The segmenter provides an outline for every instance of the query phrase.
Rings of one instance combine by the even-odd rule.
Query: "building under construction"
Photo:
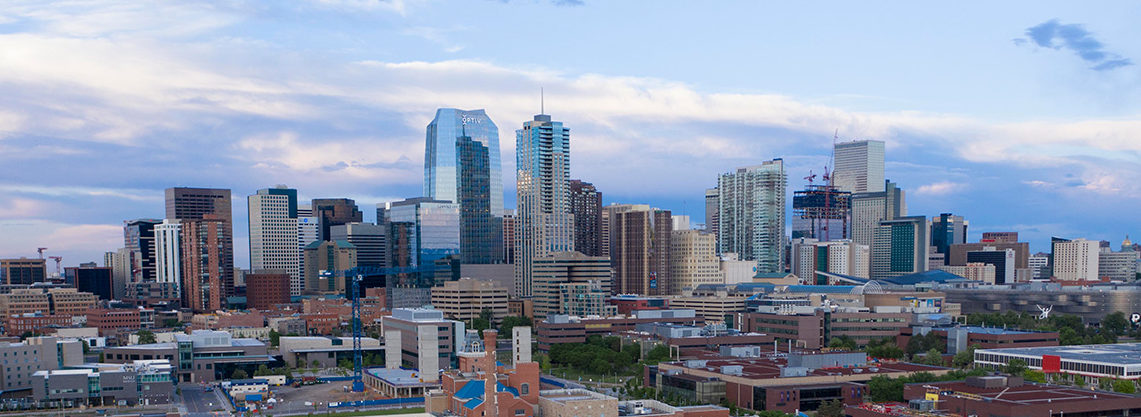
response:
[[[851,192],[843,191],[831,185],[810,185],[805,190],[795,191],[793,201],[793,221],[792,238],[811,238],[823,241],[850,239],[851,209],[850,211]]]

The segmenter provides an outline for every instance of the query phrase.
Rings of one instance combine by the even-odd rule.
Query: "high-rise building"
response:
[[[979,243],[1013,243],[1018,242],[1018,232],[983,232]]]
[[[1139,253],[1133,250],[1131,243],[1127,237],[1123,243],[1121,252],[1114,252],[1107,248],[1102,248],[1099,254],[1098,271],[1099,277],[1106,278],[1112,281],[1123,282],[1135,281],[1137,272],[1138,272],[1137,265],[1139,257]]]
[[[306,269],[304,273],[305,282],[305,292],[313,294],[326,294],[344,291],[344,276],[341,272],[357,267],[357,248],[347,241],[341,240],[337,241],[314,241],[305,247],[305,263]]]
[[[993,283],[1001,285],[1016,282],[1016,251],[1013,249],[998,249],[993,246],[989,246],[980,251],[973,251],[967,252],[967,265],[980,263],[994,266],[994,274]]]
[[[570,167],[570,132],[561,122],[553,121],[549,115],[541,114],[534,116],[534,120],[523,123],[523,128],[516,131],[517,203],[518,207],[517,230],[517,249],[515,267],[516,294],[521,297],[530,297],[532,292],[534,261],[553,253],[574,251],[574,220],[570,205],[569,179]]]
[[[720,259],[716,253],[716,239],[714,235],[700,230],[685,229],[681,230],[674,229],[672,233],[670,255],[670,276],[674,293],[680,293],[687,289],[692,289],[704,284],[720,284],[724,282],[724,278],[720,270]]]
[[[887,181],[885,185],[885,191],[866,193],[853,194],[851,200],[852,215],[851,234],[853,242],[870,247],[873,243],[875,232],[882,220],[893,220],[907,215],[905,192],[894,183]]]
[[[504,216],[503,229],[504,262],[508,264],[514,264],[517,251],[517,239],[516,235],[517,221],[517,216],[515,210],[505,210]]]
[[[387,267],[386,238],[387,233],[384,226],[370,223],[349,223],[344,225],[333,226],[330,232],[332,241],[343,240],[354,245],[357,249],[357,266],[380,267]]]
[[[308,208],[299,208],[297,222],[297,232],[296,237],[299,275],[296,279],[292,279],[290,285],[290,291],[292,296],[296,296],[300,295],[304,289],[305,281],[304,277],[305,267],[305,261],[304,250],[309,244],[320,240],[320,222],[318,218],[312,215],[312,210]]]
[[[829,185],[810,185],[805,190],[795,191],[793,201],[792,238],[810,238],[824,241],[849,239],[851,216],[851,193]]]
[[[715,239],[718,234],[719,200],[719,192],[718,188],[711,188],[705,190],[705,230],[710,233],[713,234]]]
[[[1054,237],[1052,241],[1052,275],[1054,279],[1061,281],[1095,281],[1099,279],[1098,272],[1100,246],[1098,241],[1082,239],[1075,239],[1071,240]]]
[[[736,253],[744,260],[756,261],[758,273],[783,272],[784,267],[787,176],[783,168],[783,160],[778,158],[759,165],[740,168],[734,171],[720,175],[718,185],[719,197],[717,226],[718,234],[718,253]]]
[[[0,283],[8,285],[24,285],[46,281],[46,263],[44,259],[40,259],[18,258],[19,259],[0,259]]]
[[[227,189],[190,188],[177,187],[165,189],[166,205],[165,219],[178,219],[184,222],[183,233],[185,238],[187,228],[185,221],[203,219],[208,215],[212,215],[212,221],[220,221],[217,231],[220,275],[220,287],[211,287],[210,291],[216,291],[220,297],[228,297],[234,295],[234,260],[231,191]],[[196,252],[189,249],[184,238],[184,252],[183,271],[184,277],[199,273],[199,268],[193,272],[184,267],[189,263],[184,258],[188,256],[201,256],[204,251]],[[183,301],[188,300],[184,291],[188,288],[183,284]],[[195,231],[196,238],[202,231]],[[204,226],[200,224],[195,225],[200,228]],[[211,280],[215,271],[211,271]]]
[[[182,251],[181,246],[182,242],[181,235],[182,225],[178,219],[164,219],[162,224],[154,226],[154,236],[156,267],[156,281],[164,291],[168,293],[164,298],[181,298],[180,288],[182,281]]]
[[[652,209],[647,205],[614,205],[606,207],[611,213],[611,239],[610,258],[613,271],[613,289],[618,294],[669,295],[674,294],[670,259],[672,232],[673,232],[671,214],[669,210]]]
[[[224,283],[227,276],[233,277],[232,257],[227,265],[225,258],[225,242],[232,242],[228,221],[221,216],[207,213],[202,218],[182,221],[181,241],[182,257],[182,272],[183,282],[181,286],[183,306],[197,312],[213,312],[226,306],[226,293]]]
[[[387,246],[389,266],[402,267],[419,267],[433,265],[439,260],[449,257],[460,256],[460,205],[449,201],[421,197],[388,203],[385,210],[385,222],[388,226]]]
[[[574,216],[575,227],[574,231],[575,235],[574,241],[576,250],[589,256],[603,256],[604,252],[601,246],[602,220],[601,214],[602,210],[602,196],[592,184],[578,180],[570,180],[570,202],[571,212]]]
[[[442,107],[427,127],[426,140],[424,194],[428,198],[456,203],[460,206],[461,258],[463,263],[472,264],[503,263],[502,232],[504,210],[498,128],[482,109],[468,111]]]
[[[156,277],[154,242],[154,227],[163,221],[158,219],[136,219],[126,221],[124,225],[124,235],[125,247],[133,251],[130,282],[154,282]]]
[[[363,221],[363,214],[359,209],[354,200],[345,198],[329,198],[325,199],[312,199],[312,212],[313,216],[318,218],[320,231],[319,240],[330,240],[330,229],[332,226]]]
[[[282,271],[292,277],[300,277],[299,255],[297,249],[297,190],[278,185],[272,188],[260,189],[255,194],[248,196],[248,208],[250,267],[252,271],[272,270]]]
[[[564,300],[563,294],[578,294],[579,307],[590,304],[583,300],[588,297],[600,298],[604,300],[611,295],[611,287],[610,259],[603,257],[591,257],[578,252],[563,252],[550,254],[542,258],[534,260],[534,274],[533,297],[535,319],[540,320],[552,314],[563,314],[565,310],[562,304]],[[588,285],[585,293],[569,287],[575,285]],[[595,311],[593,315],[604,315],[608,310]]]
[[[849,241],[834,241],[820,242],[810,238],[793,239],[790,248],[791,272],[800,278],[801,282],[816,285],[830,285],[826,276],[816,274],[817,271],[863,278],[870,278],[870,249],[866,246]]]
[[[1030,270],[1032,279],[1047,279],[1051,276],[1050,267],[1050,255],[1045,253],[1037,253],[1028,257],[1027,263]]]
[[[498,322],[508,315],[508,289],[499,285],[495,281],[474,279],[465,277],[455,281],[449,281],[431,289],[431,303],[433,308],[443,312],[445,317],[470,323],[475,319],[480,318],[484,311],[491,311],[492,322]]]
[[[945,255],[949,254],[949,250],[951,245],[966,243],[967,229],[970,223],[961,216],[957,216],[950,213],[943,213],[938,217],[931,218],[931,238],[930,245],[934,247],[937,252]],[[945,265],[949,264],[945,257]]]
[[[283,273],[275,273],[271,271],[253,271],[245,276],[247,300],[248,307],[252,309],[269,310],[280,304],[286,304],[290,302],[290,286],[291,278],[289,274]]]
[[[882,221],[875,232],[875,237],[871,250],[871,279],[884,279],[926,271],[928,260],[929,240],[927,235],[929,230],[926,216],[912,216]]]
[[[66,283],[82,292],[88,292],[94,294],[104,300],[110,300],[114,298],[113,289],[113,277],[111,268],[105,267],[98,267],[93,264],[89,264],[78,267],[69,267],[65,268],[65,274],[64,278]]]
[[[864,140],[834,144],[835,167],[832,175],[834,184],[842,190],[854,193],[883,192],[881,185],[885,184],[885,150],[883,141],[869,140]]]

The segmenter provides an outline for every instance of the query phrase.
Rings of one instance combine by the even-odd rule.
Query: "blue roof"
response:
[[[474,409],[479,406],[483,403],[483,399],[472,399],[466,402],[463,406],[463,407],[474,410]]]
[[[454,397],[461,399],[482,398],[484,391],[484,380],[470,380],[463,387],[454,394]]]
[[[759,272],[754,275],[754,278],[769,279],[776,279],[788,277],[791,273],[776,272],[774,273]]]
[[[965,278],[942,270],[929,270],[923,272],[905,275],[893,278],[882,280],[897,285],[911,285],[930,282],[942,283],[950,281],[959,281],[966,280]]]
[[[791,285],[787,287],[789,292],[802,293],[850,293],[856,286],[845,286],[813,285]]]
[[[512,393],[515,397],[519,397],[519,392],[515,388],[507,386],[501,383],[497,383],[497,392],[507,392]]]

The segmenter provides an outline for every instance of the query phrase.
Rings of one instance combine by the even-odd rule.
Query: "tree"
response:
[[[816,413],[816,417],[844,417],[844,404],[839,400],[831,400],[821,404]]]
[[[670,350],[668,346],[659,344],[654,347],[647,353],[645,362],[650,365],[655,365],[663,361],[670,359]]]
[[[974,346],[970,346],[967,350],[956,353],[952,359],[952,363],[954,367],[964,369],[969,367],[973,364]]]
[[[86,340],[82,339],[80,339],[82,346],[82,350],[84,355],[86,355],[90,353],[90,346]]]
[[[925,355],[918,363],[934,366],[944,366],[945,364],[943,359],[942,352],[937,349],[933,348],[928,350]]]
[[[1113,391],[1120,393],[1131,394],[1135,393],[1136,389],[1135,385],[1132,381],[1128,380],[1119,380],[1121,379],[1113,381]]]
[[[163,327],[170,328],[180,327],[182,324],[178,319],[172,318],[167,318],[169,319],[164,319],[163,323]]]
[[[885,343],[874,346],[869,345],[867,352],[868,355],[876,358],[887,359],[899,359],[904,357],[904,351],[894,344],[886,343]]]
[[[320,368],[320,362],[317,360],[313,360],[311,363],[312,367],[315,368]]]
[[[338,367],[346,369],[354,369],[354,363],[348,359],[341,359],[338,363]]]
[[[249,377],[247,372],[245,370],[238,368],[239,369],[235,369],[231,376],[231,379],[246,379]]]
[[[1046,378],[1045,374],[1041,371],[1033,370],[1028,370],[1023,373],[1023,377],[1028,381],[1039,383],[1046,383]]]
[[[869,398],[873,402],[878,402],[903,401],[903,393],[904,383],[902,378],[897,379],[888,377],[883,375],[877,375],[867,382]]]
[[[1110,314],[1104,317],[1101,322],[1101,329],[1107,333],[1113,335],[1113,340],[1116,341],[1116,338],[1127,333],[1130,323],[1123,312],[1118,311]]]
[[[266,364],[260,364],[254,373],[254,376],[266,376],[274,374],[270,371],[270,370]]]
[[[846,335],[844,335],[837,337],[833,337],[829,342],[828,347],[838,349],[842,349],[852,351],[856,350],[858,347],[856,342],[850,337]]]
[[[513,316],[508,316],[503,319],[499,328],[499,337],[509,338],[512,334],[512,329],[517,326],[532,326],[533,324],[532,319],[527,317]]]
[[[270,343],[272,347],[279,347],[281,334],[274,329],[271,329],[268,336]]]
[[[1013,376],[1021,376],[1028,368],[1027,364],[1024,360],[1020,359],[1013,359],[1005,365],[1003,371]]]
[[[138,344],[151,344],[156,343],[156,339],[154,333],[149,330],[143,329],[137,332],[136,334],[138,337]]]

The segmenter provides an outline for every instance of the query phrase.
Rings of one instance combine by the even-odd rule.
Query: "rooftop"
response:
[[[781,368],[788,366],[788,357],[784,354],[762,353],[762,357],[746,358],[726,357],[714,352],[708,352],[692,360],[664,363],[663,364],[677,367],[723,374],[723,367],[741,366],[740,373],[733,372],[732,376],[750,379],[768,379],[781,378]],[[932,371],[946,370],[946,368],[911,363],[895,362],[882,362],[878,363],[868,362],[867,366],[851,367],[822,368],[808,370],[806,376],[838,376],[863,374],[871,376],[888,373]]]
[[[1040,358],[1044,355],[1052,355],[1060,357],[1062,360],[1088,362],[1095,362],[1119,365],[1141,365],[1141,343],[1124,343],[1120,344],[1090,345],[1056,346],[1020,348],[987,349],[975,352],[995,353]]]
[[[401,387],[428,386],[436,386],[440,385],[439,383],[425,382],[419,377],[419,372],[414,370],[378,368],[370,368],[364,371],[370,375],[374,376],[391,385]]]
[[[981,397],[981,401],[1006,403],[1013,406],[1025,406],[1046,403],[1057,404],[1063,402],[1071,402],[1094,401],[1109,399],[1136,399],[1135,396],[1123,394],[1064,386],[1028,383],[1020,386],[987,388],[968,385],[965,381],[951,381],[953,382],[926,383],[922,385],[944,392],[951,391],[953,396],[959,393]]]
[[[615,398],[596,392],[584,389],[558,389],[556,390],[544,390],[540,392],[540,397],[547,400],[558,402],[563,404],[576,401],[599,400],[615,399]]]

